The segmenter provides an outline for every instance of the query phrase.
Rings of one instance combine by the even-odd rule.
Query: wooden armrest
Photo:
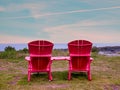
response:
[[[60,56],[56,57],[51,57],[51,60],[70,60],[70,57],[66,56]]]
[[[26,56],[25,59],[25,60],[30,61],[30,56]]]
[[[94,60],[91,56],[90,59],[90,61],[93,61]]]

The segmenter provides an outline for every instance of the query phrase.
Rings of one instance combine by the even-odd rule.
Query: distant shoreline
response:
[[[8,46],[14,47],[16,50],[20,50],[26,48],[28,48],[27,44],[23,43],[15,44],[10,43],[12,44],[7,43],[9,44],[0,44],[0,51],[4,51],[4,48]],[[93,43],[93,46],[100,47],[113,46],[120,46],[120,43]],[[67,45],[68,44],[62,43],[55,43],[53,49],[67,49],[68,48]]]

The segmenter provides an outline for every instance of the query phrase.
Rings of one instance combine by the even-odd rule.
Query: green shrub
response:
[[[16,58],[17,52],[15,51],[5,51],[0,53],[0,58],[3,59],[7,59],[5,58],[9,59],[13,59]]]
[[[68,56],[69,54],[67,49],[54,49],[52,53],[53,56]]]
[[[94,47],[93,45],[92,52],[99,52],[99,47],[98,49],[95,45]]]
[[[6,46],[8,47],[5,47],[4,51],[16,51],[16,49],[15,48],[11,46]]]
[[[0,58],[3,59],[7,59],[5,58],[10,59],[16,58],[17,53],[14,47],[8,46],[6,47],[5,48],[3,52],[0,52]]]
[[[23,50],[21,50],[25,53],[28,53],[28,49],[27,48],[23,48]]]
[[[18,51],[20,53],[26,53],[24,54],[28,53],[28,49],[26,48],[24,48]]]

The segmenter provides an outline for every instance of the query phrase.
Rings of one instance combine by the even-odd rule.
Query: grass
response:
[[[53,61],[52,66],[52,71],[53,81],[48,81],[48,78],[46,73],[38,74],[33,74],[29,83],[27,80],[27,61],[26,61],[23,59],[0,59],[0,90],[120,90],[120,72],[119,68],[120,64],[120,57],[109,57],[95,54],[94,52],[91,56],[95,59],[94,60],[91,65],[92,81],[88,81],[87,78],[86,74],[82,73],[73,73],[72,76],[72,80],[68,81],[67,79],[68,69],[68,62],[66,61]]]

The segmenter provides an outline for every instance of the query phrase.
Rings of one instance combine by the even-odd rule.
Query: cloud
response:
[[[37,14],[39,14],[40,15],[42,11],[43,10],[48,6],[44,3],[34,3],[36,2],[32,3],[18,4],[12,3],[7,6],[3,8],[4,7],[0,7],[0,11],[4,11],[3,10],[8,13],[12,13],[17,12],[18,13],[26,10],[31,13],[27,13],[31,15],[25,16],[21,16],[11,17],[7,17],[4,19],[11,19],[24,18],[32,18],[30,17],[35,18],[39,17],[38,16]]]
[[[58,30],[58,28],[62,30],[63,29],[67,27],[68,29],[68,27],[70,28],[73,27],[71,28],[76,28],[77,27],[78,28],[87,27],[91,27],[95,26],[93,27],[100,26],[105,26],[109,25],[107,26],[111,25],[115,25],[120,23],[120,21],[119,20],[115,20],[111,19],[112,20],[85,20],[81,21],[71,24],[67,24],[63,25],[50,28],[52,30]]]
[[[119,0],[98,0],[100,1],[96,0],[80,0],[80,2],[83,2],[96,5],[107,4],[118,4]],[[104,2],[104,3],[103,4],[103,2]]]
[[[12,12],[16,11],[20,11],[28,9],[28,10],[39,9],[40,10],[46,6],[44,3],[32,3],[18,4],[12,3],[5,7],[6,9],[6,11]]]
[[[109,42],[114,41],[118,42],[120,40],[118,39],[120,31],[117,31],[117,30],[113,32],[110,32],[114,30],[111,29],[109,29],[109,30],[104,27],[104,25],[107,26],[105,25],[110,25],[114,24],[115,21],[111,22],[113,21],[109,22],[111,21],[99,21],[99,22],[97,21],[87,20],[85,21],[78,22],[74,24],[70,24],[64,25],[53,27],[48,27],[43,30],[48,33],[49,33],[50,37],[49,39],[54,40],[54,42],[61,42],[59,43],[67,42],[71,40],[78,39],[85,39],[89,40],[93,42]],[[102,27],[100,26],[103,25]]]
[[[6,9],[0,6],[0,12],[6,11],[4,10]]]
[[[33,37],[31,38],[18,36],[13,35],[15,36],[11,35],[0,35],[0,39],[1,37],[0,42],[1,43],[26,43],[32,40],[35,40],[38,39]]]
[[[24,6],[26,5],[21,5],[24,7],[21,7],[25,9],[26,7],[28,9],[29,7],[30,12],[31,10],[32,15],[26,16],[20,16],[11,18],[9,17],[6,19],[15,19],[19,18],[17,19],[22,18],[37,18],[49,16],[58,15],[70,14],[75,13],[80,13],[89,12],[98,11],[111,10],[116,9],[120,9],[120,6],[116,6],[103,8],[90,9],[76,10],[63,12],[59,12],[51,13],[53,12],[49,13],[41,13],[40,10],[39,11],[40,7],[39,6],[41,5],[37,6],[39,5],[37,4],[33,5],[35,4],[31,5],[33,4],[27,4],[29,5]],[[20,8],[20,6],[15,6],[18,8]],[[44,8],[44,5],[41,6],[43,6],[42,9]],[[36,6],[34,5],[38,5]],[[14,6],[14,8],[15,8],[15,7]],[[38,9],[38,8],[39,8],[39,9]]]
[[[1,39],[0,40],[1,43],[24,43],[28,42],[32,40],[41,39],[46,39],[52,41],[56,43],[66,43],[72,40],[79,39],[85,39],[89,40],[93,42],[120,42],[119,38],[119,34],[120,32],[118,29],[118,33],[116,29],[112,30],[110,27],[110,29],[104,28],[104,23],[106,27],[106,25],[111,25],[115,23],[119,23],[119,20],[118,22],[116,21],[105,21],[107,20],[102,21],[102,20],[98,22],[99,21],[91,20],[84,20],[86,21],[82,21],[72,24],[68,24],[59,26],[49,27],[45,27],[42,29],[44,33],[48,35],[50,37],[48,38],[42,37],[42,35],[40,35],[41,31],[39,30],[33,32],[36,32],[36,34],[37,35],[29,37],[23,36],[21,38],[21,34],[19,37],[17,34],[17,36],[2,34],[0,36]],[[29,35],[31,31],[28,30],[29,34],[28,32]],[[39,34],[40,37],[35,37],[38,36],[37,34]]]
[[[36,19],[40,17],[36,14],[40,14],[38,15],[42,14],[42,11],[48,6],[44,3],[36,3],[34,4],[26,4],[22,5],[25,6],[23,7],[29,10],[31,14],[31,16],[27,16],[27,18],[32,17]]]

